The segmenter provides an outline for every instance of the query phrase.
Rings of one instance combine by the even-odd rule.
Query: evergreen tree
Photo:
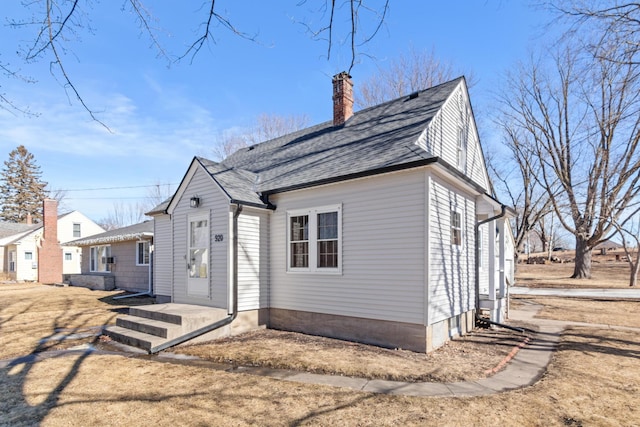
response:
[[[42,181],[40,168],[36,163],[34,156],[22,144],[9,154],[9,159],[5,162],[0,177],[0,219],[9,222],[25,222],[28,213],[32,213],[33,222],[42,222],[42,203],[48,194],[45,188],[47,183]]]

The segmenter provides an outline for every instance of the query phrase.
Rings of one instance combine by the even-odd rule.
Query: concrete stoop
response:
[[[227,310],[193,305],[169,303],[144,306],[130,307],[128,315],[119,316],[116,320],[116,325],[105,328],[105,334],[118,342],[131,346],[140,348],[149,352],[154,352],[156,348],[175,338],[181,337],[224,318],[227,316]]]

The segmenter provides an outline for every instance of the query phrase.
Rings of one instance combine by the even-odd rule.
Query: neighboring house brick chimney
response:
[[[43,235],[38,252],[38,281],[45,284],[58,283],[62,283],[62,249],[58,241],[57,228],[58,222],[57,205],[57,201],[53,199],[45,199],[43,203]]]
[[[27,213],[26,220],[26,224],[28,225],[32,225],[33,222],[32,215],[31,213]]]
[[[353,114],[353,84],[350,75],[346,72],[341,72],[333,77],[332,81],[333,85],[333,122],[334,126],[339,126],[344,124]]]

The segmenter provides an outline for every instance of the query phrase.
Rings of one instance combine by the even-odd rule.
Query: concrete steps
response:
[[[223,319],[227,316],[226,310],[208,307],[183,304],[176,304],[170,303],[145,306],[131,307],[128,315],[119,316],[116,320],[116,325],[107,327],[104,333],[116,341],[128,345],[140,348],[149,352],[154,352],[161,346],[174,339],[185,336],[192,332]]]

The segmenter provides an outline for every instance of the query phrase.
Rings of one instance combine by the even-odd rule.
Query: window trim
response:
[[[286,236],[286,272],[291,273],[337,274],[342,274],[342,267],[343,263],[342,254],[342,205],[338,204],[304,209],[297,209],[287,210],[286,215],[286,224],[285,228]],[[318,252],[318,234],[318,214],[337,212],[337,252],[338,267],[319,267]],[[292,267],[291,238],[291,217],[308,216],[308,267]]]
[[[75,238],[81,238],[82,236],[81,227],[81,223],[73,223],[72,228],[72,236]],[[76,233],[76,225],[78,229],[77,232],[77,236]]]
[[[65,262],[66,261],[71,261],[73,260],[73,256],[72,252],[64,252],[63,257]]]
[[[32,261],[33,259],[33,252],[31,251],[25,251],[24,254],[24,260],[27,261]]]
[[[8,269],[10,273],[12,273],[16,272],[16,266],[17,252],[15,251],[9,251],[8,254]]]
[[[106,253],[104,257],[111,257],[111,244],[107,245],[98,245],[90,246],[89,253],[90,254],[89,259],[89,271],[93,273],[111,273],[111,268],[108,263],[104,263],[105,267],[105,270],[94,269],[94,249],[103,247],[108,248],[108,253]],[[96,262],[96,268],[98,265]]]
[[[453,206],[450,210],[450,247],[460,250],[464,247],[464,217],[461,210],[458,206]],[[453,215],[456,214],[459,216],[459,221],[460,223],[458,227],[454,227],[453,220]],[[454,236],[454,230],[458,230],[459,234],[459,244],[454,243],[453,234]]]
[[[151,252],[150,253],[151,245],[149,240],[138,240],[136,243],[136,266],[149,266],[150,264]],[[140,263],[140,244],[146,244],[147,246],[147,262],[145,263]]]

